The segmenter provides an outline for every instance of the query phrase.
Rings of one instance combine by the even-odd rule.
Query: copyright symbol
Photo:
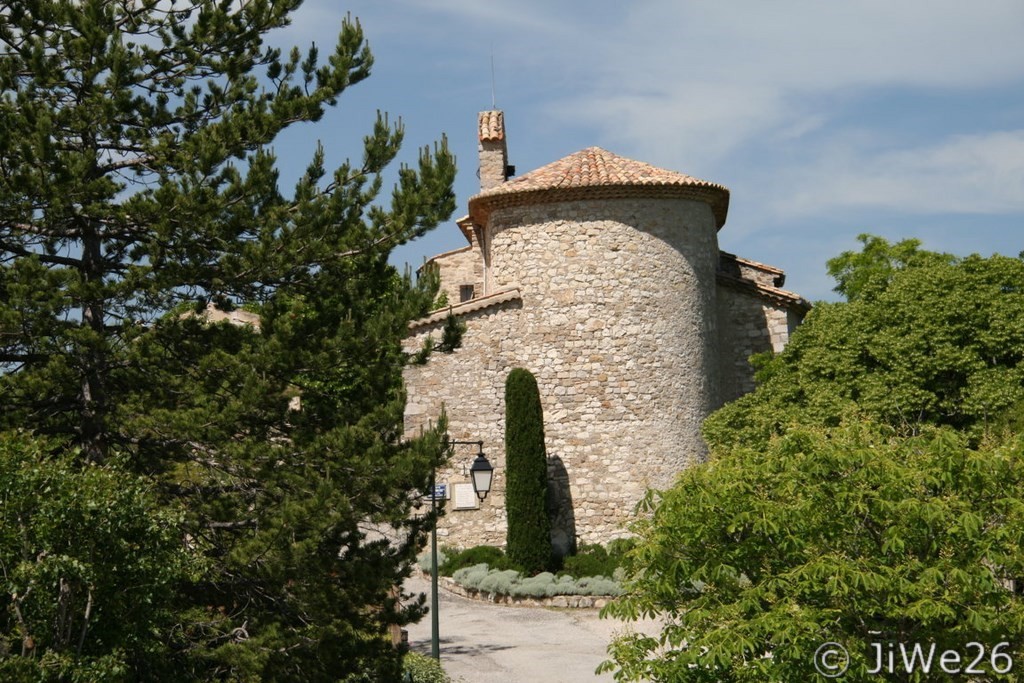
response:
[[[826,678],[837,678],[843,676],[849,667],[849,654],[844,646],[835,642],[826,642],[817,649],[814,655],[814,665],[817,672]]]

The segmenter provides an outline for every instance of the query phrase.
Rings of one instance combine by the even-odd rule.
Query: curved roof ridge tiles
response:
[[[492,110],[490,111],[480,112],[478,120],[479,127],[478,136],[480,141],[498,141],[503,140],[505,136],[503,112],[498,110]]]
[[[447,319],[448,314],[463,315],[488,309],[507,302],[521,300],[522,296],[518,285],[513,285],[493,293],[464,302],[443,307],[430,312],[425,317],[414,320],[408,323],[408,329],[413,330],[424,326],[441,322]]]
[[[470,199],[470,212],[474,219],[481,220],[494,208],[547,200],[554,201],[584,198],[606,198],[640,196],[676,196],[704,201],[710,205],[715,215],[718,228],[724,224],[728,209],[729,191],[725,186],[620,156],[594,145],[482,192]]]

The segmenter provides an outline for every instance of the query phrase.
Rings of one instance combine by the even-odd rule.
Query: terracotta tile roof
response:
[[[787,307],[806,312],[812,308],[812,304],[801,296],[791,291],[759,283],[753,280],[718,271],[715,276],[718,284],[731,287],[760,297]]]
[[[482,221],[492,208],[530,203],[537,200],[557,201],[586,198],[609,198],[643,196],[657,197],[675,196],[703,201],[711,205],[719,228],[724,224],[728,210],[729,190],[724,186],[620,156],[598,147],[590,147],[480,193],[470,199],[470,214],[478,221]]]
[[[780,268],[735,255],[724,251],[720,251],[720,259],[726,261],[732,261],[752,267],[770,274],[779,275],[784,275],[784,271]]]
[[[488,309],[498,305],[512,301],[519,301],[522,297],[518,287],[514,286],[488,295],[439,309],[430,313],[425,317],[409,322],[408,327],[411,331],[425,326],[442,322],[446,319],[449,313],[456,315],[462,315]]]
[[[473,222],[471,216],[468,214],[456,220],[455,222],[471,246],[473,243]]]
[[[478,117],[479,127],[478,133],[480,141],[499,141],[504,139],[505,135],[505,130],[503,112],[496,110],[480,112]]]
[[[755,275],[753,279],[761,281],[766,280],[774,286],[780,288],[785,285],[786,275],[782,269],[738,256],[724,251],[719,251],[718,271],[743,278],[750,277],[750,271],[756,271],[761,277]]]
[[[726,189],[719,185],[700,180],[691,176],[667,170],[620,156],[599,147],[589,147],[507,182],[501,186],[481,194],[494,195],[530,189],[547,189],[592,186],[627,185],[696,185]]]

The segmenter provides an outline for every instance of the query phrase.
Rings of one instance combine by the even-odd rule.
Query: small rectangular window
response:
[[[460,303],[468,301],[474,298],[474,285],[471,284],[467,285],[460,285]]]

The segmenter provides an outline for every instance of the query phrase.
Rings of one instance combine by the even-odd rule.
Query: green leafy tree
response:
[[[77,453],[21,433],[1,433],[0,438],[0,574],[3,610],[0,614],[0,678],[6,681],[70,680],[74,675],[94,680],[123,680],[131,669],[143,677],[153,677],[152,664],[169,652],[159,633],[172,625],[174,587],[199,570],[189,559],[177,531],[183,512],[158,508],[151,492],[135,477],[124,472],[115,462],[82,468]]]
[[[532,373],[522,368],[515,368],[507,376],[505,390],[506,418],[505,441],[506,464],[507,556],[514,565],[531,574],[543,571],[551,564],[550,521],[547,510],[547,460],[544,442],[543,415],[538,386]]]
[[[956,263],[954,255],[923,250],[918,239],[905,239],[891,245],[885,238],[862,233],[857,239],[862,245],[861,251],[846,251],[826,263],[829,275],[838,282],[834,289],[849,301],[870,297],[884,291],[896,274],[905,268]]]
[[[1006,659],[991,659],[993,651],[1019,661],[1024,630],[1024,601],[1008,587],[1024,568],[1024,440],[991,449],[970,449],[960,435],[945,427],[908,438],[894,436],[893,430],[864,423],[833,430],[799,429],[773,440],[767,448],[738,447],[684,473],[675,487],[646,501],[653,515],[634,526],[641,543],[628,557],[629,582],[624,597],[606,607],[605,614],[621,618],[660,617],[666,624],[658,636],[636,634],[619,637],[610,645],[611,660],[601,666],[622,681],[825,681],[816,673],[814,654],[824,642],[839,642],[850,654],[845,681],[879,680],[873,643],[935,644],[939,652],[949,649],[964,653],[967,642],[985,646],[984,666],[989,673],[1006,672]],[[956,680],[941,673],[937,661],[928,673],[884,675],[885,680]],[[985,680],[1015,680],[1013,673]]]
[[[453,212],[454,161],[444,145],[422,152],[415,168],[402,165],[388,206],[379,200],[385,170],[397,156],[404,131],[381,116],[365,138],[362,159],[327,173],[320,149],[289,193],[283,193],[270,144],[284,127],[318,119],[345,89],[368,76],[372,60],[357,22],[343,21],[337,44],[323,61],[315,47],[286,55],[262,42],[267,33],[287,24],[298,0],[186,1],[41,0],[5,3],[0,10],[0,392],[1,429],[28,428],[59,445],[82,468],[112,468],[147,484],[166,510],[186,510],[175,531],[201,572],[175,586],[171,624],[165,628],[139,612],[124,627],[147,633],[155,627],[166,646],[156,667],[133,661],[125,678],[257,680],[340,680],[351,674],[396,681],[401,662],[383,637],[386,625],[418,617],[419,607],[403,607],[393,591],[409,568],[427,520],[409,521],[409,490],[423,490],[442,453],[437,432],[407,443],[402,438],[401,341],[409,319],[428,311],[437,283],[413,284],[386,263],[391,248],[426,232]],[[240,306],[255,313],[244,325],[216,322],[218,316]],[[106,640],[82,647],[96,657],[121,645]]]
[[[709,462],[684,472],[676,486],[662,494],[652,493],[646,504],[651,516],[635,526],[641,543],[630,555],[627,597],[607,610],[618,617],[662,616],[667,622],[659,637],[631,636],[614,641],[606,669],[617,669],[618,680],[815,680],[814,653],[827,640],[843,643],[852,658],[845,680],[874,680],[872,643],[935,643],[939,652],[977,642],[1017,659],[1024,614],[1012,581],[1021,575],[1022,441],[1012,430],[1024,386],[1024,260],[999,256],[958,258],[921,251],[913,240],[891,245],[877,238],[863,237],[864,253],[845,253],[828,264],[849,302],[817,305],[780,355],[758,357],[758,389],[708,417],[703,429],[712,451]],[[936,669],[887,679],[944,680]],[[1001,658],[991,677],[1006,669]]]
[[[987,430],[1000,426],[1024,400],[1024,259],[1001,256],[953,258],[943,254],[916,251],[914,245],[903,241],[887,252],[876,238],[867,238],[863,255],[845,254],[829,263],[851,301],[817,304],[780,354],[756,357],[758,388],[712,415],[704,425],[705,436],[713,446],[763,444],[795,424],[833,426],[859,414],[911,433],[923,425],[947,425],[964,431],[975,441]]]

